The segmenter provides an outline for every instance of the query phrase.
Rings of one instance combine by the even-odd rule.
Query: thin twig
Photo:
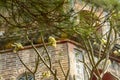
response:
[[[33,72],[34,73],[36,73],[39,65],[40,60],[38,54],[37,56],[37,60],[35,62],[35,68]]]
[[[55,73],[50,66],[46,63],[44,59],[40,54],[40,53],[37,48],[36,48],[32,42],[28,37],[27,35],[28,42],[29,41],[30,42],[33,48],[38,55],[41,60],[44,64],[50,71],[53,75],[55,78],[56,76],[56,80],[58,80],[58,78],[55,74]]]
[[[50,66],[51,69],[52,67],[52,62],[50,61],[52,61],[49,53],[44,41],[43,35],[41,33],[42,43],[43,41],[43,46],[47,54]]]
[[[65,71],[63,68],[62,64],[61,63],[59,59],[59,62],[58,62],[60,66],[62,72],[65,78],[66,75],[64,71]]]
[[[20,61],[23,65],[30,73],[34,74],[28,67],[23,61],[20,57],[18,53],[19,52],[16,53]]]

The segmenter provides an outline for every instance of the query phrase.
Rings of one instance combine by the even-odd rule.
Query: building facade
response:
[[[18,54],[13,53],[13,52],[11,49],[7,50],[1,50],[0,53],[0,80],[26,80],[26,74],[28,79],[29,80],[34,80],[33,77],[35,76],[35,80],[53,80],[54,76],[52,76],[52,75],[42,61],[39,61],[37,70],[34,75],[29,72],[31,71],[34,71],[36,67],[36,61],[38,56],[32,46],[25,46],[24,49],[20,50],[18,53]],[[86,55],[86,52],[81,48],[82,46],[80,44],[70,40],[62,40],[57,42],[57,47],[55,48],[51,46],[47,46],[48,53],[50,54],[52,65],[52,70],[56,71],[57,77],[61,80],[65,80],[65,74],[66,76],[69,71],[68,78],[70,80],[88,80],[87,70],[86,69],[84,64],[83,63],[83,59],[84,59],[83,55]],[[118,58],[110,56],[111,63],[112,63],[109,67],[107,72],[104,78],[104,80],[107,80],[106,77],[111,76],[114,74],[115,77],[116,75],[120,80],[120,61]],[[49,65],[48,58],[46,51],[43,46],[44,45],[38,44],[35,45],[38,50],[40,54],[44,58],[45,62]],[[77,3],[74,5],[72,3],[72,7],[74,6],[75,10],[75,12],[77,12],[81,10],[83,8],[84,4]],[[109,24],[106,23],[105,26],[107,27],[103,27],[102,32],[104,36],[109,29]],[[90,11],[91,9],[91,7],[90,6],[86,6],[83,10],[84,11]],[[89,60],[87,56],[85,56],[85,60],[88,65],[90,64]],[[99,9],[99,11],[97,11],[96,15],[99,16],[102,11],[102,9]],[[2,28],[0,35],[0,36],[3,35],[4,28],[3,30]],[[45,74],[47,73],[49,77],[44,77],[44,72]],[[93,80],[96,80],[96,77],[93,77]],[[116,79],[114,77],[110,80]],[[26,65],[27,67],[27,68],[25,67]],[[101,16],[102,17],[105,15]],[[79,19],[78,22],[79,24]],[[24,63],[25,65],[22,64]],[[30,71],[29,70],[27,69],[30,69]],[[60,64],[59,62],[60,60]],[[61,66],[62,64],[62,68]],[[101,21],[102,23],[102,20]],[[22,61],[24,62],[21,62]]]
[[[55,48],[51,46],[47,46],[48,51],[51,56],[52,66],[53,71],[54,70],[57,70],[57,75],[60,80],[65,80],[65,77],[62,71],[60,66],[59,61],[61,61],[62,66],[64,70],[64,72],[66,75],[68,71],[70,68],[69,77],[68,79],[70,80],[74,80],[74,77],[77,80],[88,80],[86,72],[86,68],[85,68],[83,63],[79,61],[83,61],[83,56],[81,55],[85,54],[85,51],[84,51],[77,46],[81,46],[79,44],[73,41],[67,40],[65,40],[63,41],[58,42],[57,47]],[[17,55],[10,50],[6,50],[4,51],[0,51],[0,78],[1,78],[0,80],[26,80],[25,78],[25,74],[27,74],[29,80],[33,80],[33,76],[34,75],[30,74],[29,70],[24,67]],[[35,68],[36,59],[37,55],[33,48],[31,46],[27,46],[22,50],[20,50],[18,54],[21,59],[28,67],[32,72]],[[49,77],[47,77],[43,78],[43,73],[49,71],[45,65],[40,61],[39,64],[37,71],[35,74],[35,80],[53,80],[53,77],[51,73]],[[117,76],[120,76],[120,63],[118,61],[111,59],[112,63],[109,68],[108,73],[110,72],[111,73]],[[42,45],[36,45],[36,46],[40,53],[41,52],[43,51],[43,49]],[[43,55],[46,53],[44,52],[40,54],[45,57],[47,55]],[[88,60],[86,56],[86,61]],[[89,64],[89,61],[86,63]]]

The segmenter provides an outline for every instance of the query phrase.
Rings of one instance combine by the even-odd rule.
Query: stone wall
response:
[[[112,63],[109,69],[109,71],[120,79],[120,63],[116,62],[117,61],[112,61]]]
[[[3,79],[4,80],[17,80],[17,78],[20,78],[18,77],[26,72],[28,72],[28,70],[23,66],[18,57],[17,54],[14,53],[10,51],[11,52],[1,53],[0,56],[0,75]],[[48,51],[50,54],[52,58],[51,57],[52,61],[52,67],[55,71],[55,69],[57,70],[57,74],[59,75],[58,77],[62,80],[64,79],[63,73],[62,73],[60,69],[61,69],[58,63],[59,60],[61,60],[61,63],[65,71],[66,74],[68,67],[68,62],[67,43],[62,43],[64,44],[59,44],[58,43],[57,48],[51,47],[49,46],[47,47]],[[28,48],[30,49],[26,49],[19,51],[19,55],[23,61],[30,69],[30,70],[34,70],[35,62],[35,60],[37,56],[35,52],[32,48]],[[36,76],[36,80],[40,80],[42,76],[41,76],[43,72],[48,70],[40,60],[38,71],[37,69],[37,71],[35,75]],[[38,47],[39,53],[40,51],[43,56],[44,56],[46,55],[45,50],[43,54],[42,51],[44,50],[43,47]],[[43,80],[47,80],[49,79],[45,79]],[[51,77],[52,79],[52,76]]]
[[[107,61],[105,67],[105,72],[108,73],[110,74],[108,75],[112,75],[118,79],[116,79],[114,80],[120,79],[120,63],[112,59],[110,59],[110,63],[111,61],[110,65]],[[91,65],[87,54],[85,54],[85,59],[86,57],[85,61],[88,66],[92,69],[92,66]],[[105,64],[105,59],[103,59],[98,66],[98,69],[102,70],[103,68],[104,62]],[[94,57],[95,61],[96,64],[98,62],[98,58],[96,57]],[[88,75],[86,75],[85,79],[86,80],[88,80]],[[85,73],[86,74],[86,70]],[[95,78],[94,80],[96,80]],[[108,80],[107,78],[106,80]],[[89,71],[89,70],[88,69],[88,71]],[[106,74],[105,73],[105,75],[106,75]],[[103,80],[104,80],[104,79],[103,78]],[[111,80],[111,79],[110,78],[110,80]]]
[[[51,46],[47,46],[48,52],[50,53],[52,62],[52,68],[53,70],[57,70],[57,74],[60,79],[60,80],[64,80],[64,76],[62,71],[58,62],[60,60],[66,75],[68,69],[68,65],[70,68],[69,80],[73,80],[73,78],[75,75],[79,75],[77,72],[76,61],[75,55],[76,51],[75,51],[76,49],[78,54],[80,50],[80,55],[82,54],[81,52],[86,52],[77,47],[75,43],[69,41],[65,41],[67,42],[57,44],[57,47],[55,48]],[[0,80],[18,80],[19,77],[26,72],[28,72],[28,70],[23,66],[18,57],[17,54],[16,54],[11,51],[6,51],[8,52],[1,53],[0,56],[0,77],[3,77]],[[20,57],[23,61],[29,68],[29,69],[33,71],[35,66],[36,56],[37,58],[36,52],[30,47],[25,47],[25,49],[18,52]],[[110,72],[116,76],[118,76],[120,79],[120,63],[116,62],[117,61],[111,60],[112,64],[110,66],[108,70],[108,72]],[[39,66],[35,75],[36,79],[37,80],[42,80],[42,74],[43,72],[48,71],[48,70],[40,60],[39,65]],[[85,70],[82,63],[81,65],[83,66],[80,66],[79,65],[80,69],[82,68],[80,67],[84,68],[80,71],[81,75],[83,73],[83,77],[81,76],[81,79],[78,80],[83,80],[82,78],[85,80],[88,80],[86,76]],[[42,56],[46,56],[46,53],[43,48],[44,47],[37,46],[37,47],[39,51]],[[52,75],[48,78],[43,79],[44,80],[53,80],[53,76]],[[89,64],[89,59],[85,59],[87,60],[86,63]],[[48,59],[46,57],[44,58]],[[77,63],[78,64],[80,63]],[[84,70],[84,73],[83,71]]]

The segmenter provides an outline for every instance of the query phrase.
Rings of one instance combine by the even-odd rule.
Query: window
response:
[[[75,62],[76,68],[76,80],[84,80],[84,64],[81,62],[79,61],[83,61],[82,51],[75,49],[75,58],[76,64]]]
[[[29,73],[25,73],[21,75],[18,79],[19,80],[28,80],[26,79],[30,80],[34,80],[33,75]]]

